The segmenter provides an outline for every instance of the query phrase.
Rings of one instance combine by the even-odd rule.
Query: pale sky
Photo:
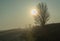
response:
[[[20,27],[24,27],[25,25],[32,24],[33,26],[34,21],[33,17],[30,12],[32,8],[34,8],[39,2],[43,2],[47,3],[48,9],[50,16],[50,21],[49,19],[48,23],[57,23],[58,22],[59,24],[60,20],[60,7],[59,9],[60,5],[60,0],[0,0],[0,30],[7,29]]]

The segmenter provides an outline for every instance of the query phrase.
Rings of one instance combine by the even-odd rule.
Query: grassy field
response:
[[[20,29],[14,29],[10,30],[0,31],[0,41],[30,41],[27,39],[31,38],[33,38],[33,41],[56,41],[60,40],[60,23],[56,23],[52,24],[48,24],[43,27],[37,26],[33,27],[33,28],[30,33],[28,30]],[[32,35],[32,37],[30,36]],[[32,31],[32,34],[31,33]]]

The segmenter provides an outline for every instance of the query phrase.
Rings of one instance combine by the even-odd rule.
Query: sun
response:
[[[36,15],[37,14],[37,10],[36,9],[32,9],[31,12],[32,15]]]

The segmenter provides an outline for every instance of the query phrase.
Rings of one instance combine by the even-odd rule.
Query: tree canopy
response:
[[[37,6],[37,10],[38,12],[36,16],[34,17],[35,19],[35,23],[41,26],[44,26],[45,24],[49,19],[49,15],[47,5],[43,3],[39,3]]]

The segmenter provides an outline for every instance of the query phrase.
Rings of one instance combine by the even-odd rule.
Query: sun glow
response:
[[[36,9],[32,9],[31,12],[32,15],[36,15],[37,14],[37,10]]]

